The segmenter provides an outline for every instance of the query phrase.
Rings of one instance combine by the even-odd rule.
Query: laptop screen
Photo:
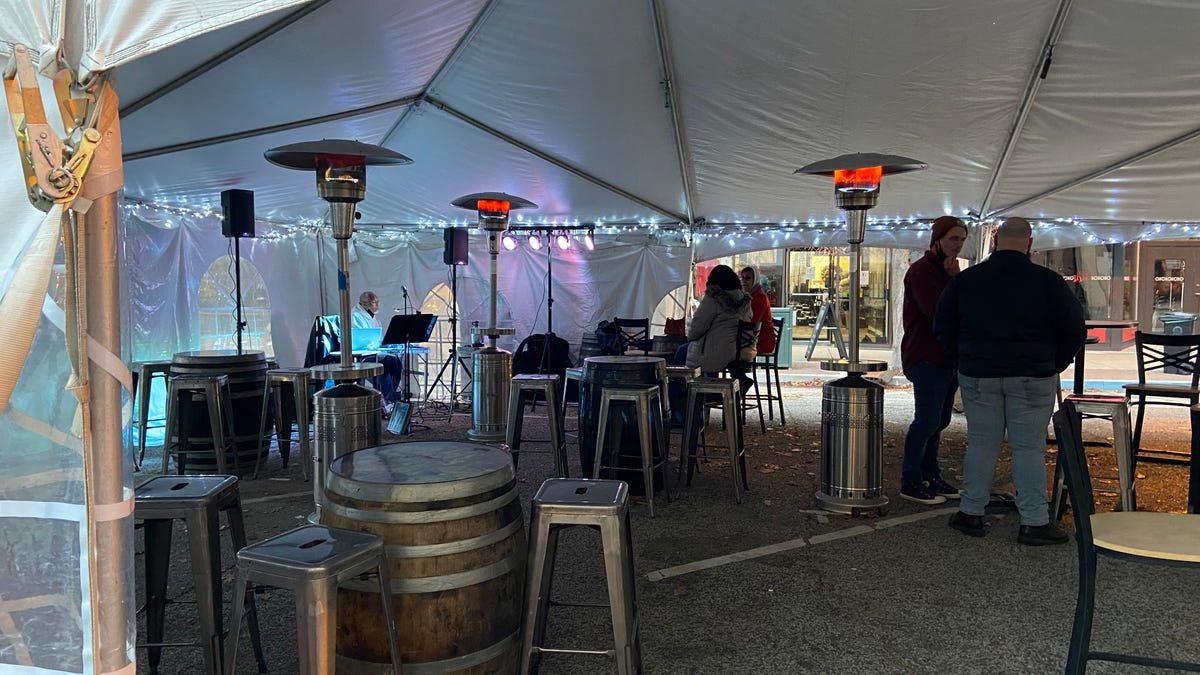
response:
[[[351,330],[352,351],[366,351],[378,349],[381,343],[381,339],[382,329],[378,327],[370,327],[362,328],[356,327]]]

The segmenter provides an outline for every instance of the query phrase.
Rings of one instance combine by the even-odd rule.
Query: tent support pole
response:
[[[1050,28],[1031,73],[1017,111],[1016,117],[1007,137],[1001,155],[994,168],[978,212],[980,214],[987,213],[995,194],[995,190],[1023,129],[1034,100],[1048,72],[1054,47],[1063,29],[1072,0],[1060,0]]]
[[[653,26],[657,41],[660,63],[663,71],[662,80],[671,114],[672,125],[685,201],[687,223],[693,223],[695,202],[693,177],[691,173],[691,162],[687,147],[686,137],[680,112],[680,108],[674,85],[675,78],[665,14],[660,0],[651,0]]]

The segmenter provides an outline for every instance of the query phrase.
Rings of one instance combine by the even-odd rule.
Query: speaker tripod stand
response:
[[[426,401],[432,401],[433,393],[438,386],[447,387],[449,394],[448,414],[452,417],[457,408],[459,398],[465,397],[470,398],[468,389],[472,380],[472,371],[469,359],[466,364],[459,356],[460,347],[458,338],[457,323],[457,295],[458,263],[451,257],[447,255],[447,263],[451,270],[451,295],[450,299],[451,349],[435,378],[425,394]],[[458,384],[458,372],[461,366],[466,376],[464,387],[460,388]],[[449,385],[444,384],[443,380],[449,368]]]

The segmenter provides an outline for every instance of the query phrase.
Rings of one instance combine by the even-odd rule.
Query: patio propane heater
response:
[[[864,377],[864,373],[886,370],[888,363],[881,361],[863,361],[859,359],[859,300],[861,256],[860,246],[865,236],[866,212],[877,204],[881,176],[927,168],[926,164],[904,157],[871,153],[855,153],[817,162],[798,169],[796,173],[834,176],[836,206],[846,212],[847,238],[850,249],[848,339],[848,358],[820,362],[823,370],[846,372],[847,376],[823,385],[822,425],[821,487],[815,496],[819,507],[833,512],[854,515],[871,511],[882,512],[889,502],[881,486],[881,457],[883,430],[883,386]]]
[[[357,363],[353,362],[348,243],[356,216],[356,204],[366,196],[366,165],[400,165],[412,163],[410,158],[385,148],[356,141],[335,139],[292,144],[268,150],[264,155],[268,161],[284,168],[315,171],[318,195],[330,204],[333,237],[336,241],[338,260],[339,322],[341,352],[339,364],[313,366],[311,375],[319,381],[333,380],[334,385],[317,392],[313,397],[314,415],[313,487],[316,510],[313,521],[319,518],[324,499],[325,471],[332,460],[354,450],[380,445],[382,418],[379,392],[359,381],[378,375],[384,368],[380,363]]]
[[[477,211],[481,228],[487,232],[490,261],[490,283],[489,316],[487,327],[473,329],[473,337],[476,341],[480,335],[487,337],[487,343],[483,348],[475,350],[472,359],[472,392],[473,426],[467,433],[468,439],[483,443],[504,441],[506,434],[508,397],[511,383],[511,353],[498,348],[497,340],[500,336],[513,334],[513,328],[497,328],[497,280],[498,258],[501,237],[508,226],[510,209],[537,208],[536,204],[522,198],[498,192],[468,194],[453,201],[451,205]]]

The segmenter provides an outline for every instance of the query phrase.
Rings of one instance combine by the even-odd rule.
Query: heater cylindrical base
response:
[[[821,486],[816,496],[819,507],[835,512],[855,514],[868,510],[880,510],[889,503],[883,492],[881,477],[881,459],[883,428],[883,386],[853,373],[847,377],[825,384],[823,388],[822,423]]]
[[[511,383],[511,353],[504,350],[487,347],[474,352],[472,361],[473,387],[472,403],[473,407],[473,427],[466,433],[469,440],[482,443],[504,442],[506,436],[507,424],[509,391]]]
[[[333,460],[354,450],[380,445],[382,430],[382,413],[379,392],[372,388],[352,383],[342,383],[319,391],[314,396],[313,486],[314,500],[317,510],[310,520],[317,523],[324,500],[326,471]]]

